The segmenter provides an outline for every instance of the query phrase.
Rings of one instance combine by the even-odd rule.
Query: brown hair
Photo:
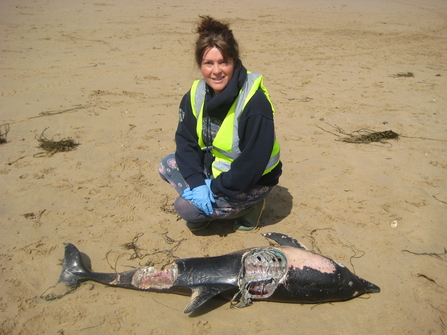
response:
[[[200,16],[201,20],[196,31],[199,35],[196,42],[195,55],[195,60],[200,69],[202,62],[204,53],[209,48],[215,47],[220,50],[225,60],[232,59],[236,66],[239,62],[239,49],[238,44],[233,35],[232,30],[229,29],[229,24],[218,21],[209,16]]]

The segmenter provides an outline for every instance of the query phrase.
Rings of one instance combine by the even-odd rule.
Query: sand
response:
[[[58,0],[1,1],[0,124],[10,124],[6,143],[1,145],[0,244],[0,334],[443,334],[447,334],[447,239],[447,99],[447,3],[442,0],[366,0],[264,1],[242,0],[237,2],[128,0],[96,2]],[[160,159],[175,150],[174,136],[180,99],[200,74],[193,61],[194,25],[201,13],[229,21],[240,44],[245,67],[263,74],[276,109],[275,120],[284,168],[280,183],[269,200],[258,230],[247,234],[233,234],[230,223],[218,222],[194,235],[172,210],[176,192],[159,178],[157,170]],[[248,247],[269,245],[261,234],[272,231],[293,236],[312,249],[344,264],[356,274],[380,286],[382,292],[344,302],[316,305],[255,302],[252,306],[236,311],[225,299],[214,299],[193,314],[183,314],[189,296],[135,291],[88,284],[60,299],[48,302],[40,297],[58,282],[65,242],[71,242],[90,257],[94,271],[105,272],[123,271],[151,262],[160,267],[173,261],[175,257],[214,256]],[[397,132],[401,138],[383,143],[355,144],[338,140],[360,129]],[[52,140],[71,138],[80,144],[74,150],[43,156],[37,140],[42,134]],[[143,258],[130,259],[133,251],[122,247],[133,240]],[[410,72],[414,77],[397,75]]]

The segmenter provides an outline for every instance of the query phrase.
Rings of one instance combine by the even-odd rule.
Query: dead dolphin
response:
[[[112,286],[135,289],[179,293],[185,293],[185,288],[192,293],[191,299],[184,312],[188,313],[193,311],[213,297],[222,293],[232,296],[232,306],[241,308],[250,305],[253,300],[305,303],[318,303],[348,300],[366,293],[376,293],[381,291],[379,287],[355,275],[342,265],[324,256],[309,251],[295,239],[279,233],[268,233],[263,235],[278,243],[279,246],[260,247],[245,249],[221,256],[200,258],[185,258],[176,260],[169,269],[157,270],[153,267],[145,266],[121,273],[98,273],[87,270],[82,261],[81,254],[72,243],[65,243],[65,256],[58,284],[63,285],[69,291],[78,287],[80,283],[89,280]],[[51,300],[65,294],[49,294],[43,298]]]

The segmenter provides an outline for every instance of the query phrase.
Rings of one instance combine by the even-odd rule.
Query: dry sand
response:
[[[1,145],[0,246],[1,265],[0,334],[447,334],[447,264],[446,251],[447,183],[447,2],[443,0],[318,0],[312,1],[296,0],[216,2],[202,0],[188,1],[126,1],[1,0],[1,89],[0,124],[10,124],[7,143]],[[258,231],[244,235],[232,233],[231,224],[215,223],[199,234],[191,234],[171,208],[176,192],[158,177],[157,166],[162,157],[176,149],[173,141],[179,101],[199,73],[194,67],[192,52],[195,35],[191,32],[200,13],[229,20],[242,48],[244,65],[252,71],[263,73],[276,108],[277,136],[282,146],[283,176],[268,204]],[[64,241],[74,243],[91,258],[94,270],[103,272],[124,271],[152,260],[159,267],[178,257],[218,255],[247,247],[268,245],[262,234],[273,230],[293,236],[312,249],[345,264],[360,276],[380,286],[382,293],[335,304],[309,305],[257,302],[247,308],[235,311],[224,299],[214,299],[191,316],[182,312],[188,301],[187,296],[127,290],[87,284],[59,300],[47,301],[40,298],[59,278]],[[356,144],[341,142],[335,125],[348,133],[364,128],[380,131],[392,130],[402,135],[386,143]],[[49,139],[72,138],[81,144],[74,150],[40,158],[37,139],[44,132]],[[144,259],[129,260],[131,252],[121,246],[136,238]],[[395,76],[412,71],[414,77]],[[164,236],[182,242],[168,243]]]

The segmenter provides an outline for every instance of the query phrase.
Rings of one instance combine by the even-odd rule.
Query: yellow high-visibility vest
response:
[[[231,170],[231,164],[240,154],[238,128],[239,119],[246,105],[260,87],[261,88],[271,105],[274,114],[274,109],[267,90],[263,84],[263,75],[251,72],[247,72],[247,78],[239,93],[239,95],[231,107],[222,123],[222,124],[213,141],[210,149],[215,159],[212,165],[212,173],[215,178],[221,173]],[[203,137],[202,127],[204,102],[206,91],[206,84],[204,79],[194,81],[190,91],[192,111],[197,120],[197,125],[196,130],[198,137],[198,143],[202,150],[206,149]],[[279,162],[280,158],[280,146],[277,140],[275,140],[270,159],[263,173],[266,174],[275,168]]]

